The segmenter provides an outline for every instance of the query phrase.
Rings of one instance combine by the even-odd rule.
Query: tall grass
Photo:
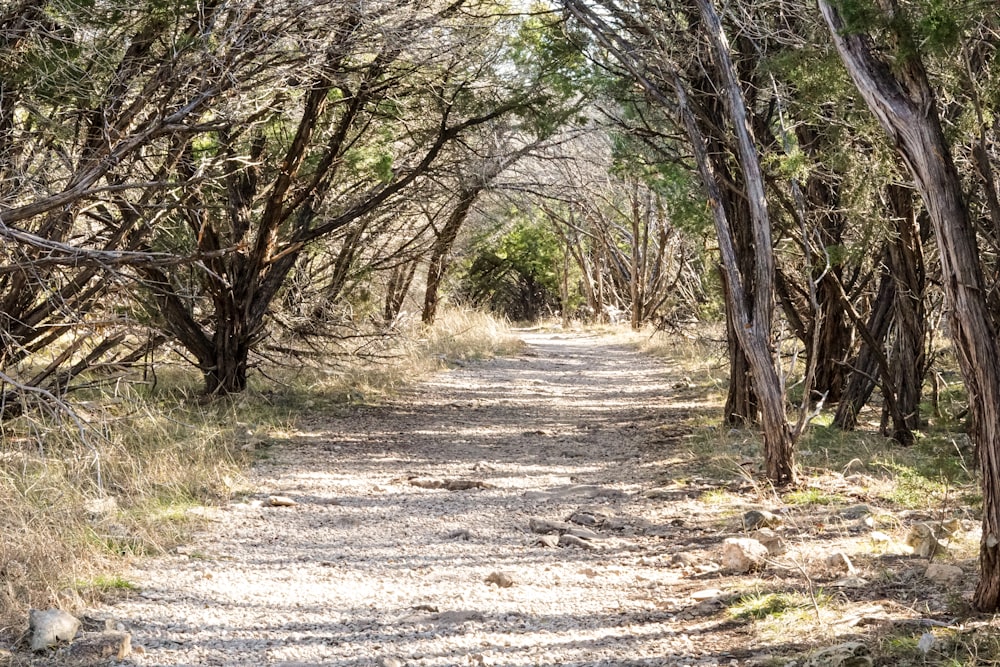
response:
[[[95,595],[126,594],[132,589],[120,575],[128,559],[169,550],[199,523],[195,506],[223,502],[245,489],[245,473],[253,460],[254,442],[291,427],[301,412],[321,403],[381,400],[446,365],[516,351],[519,344],[504,323],[474,311],[445,310],[432,328],[413,322],[401,324],[396,335],[385,339],[376,357],[339,354],[335,368],[318,366],[293,373],[286,368],[263,369],[270,379],[257,378],[247,395],[205,402],[196,393],[201,378],[192,370],[161,369],[156,387],[139,384],[124,390],[123,385],[77,398],[71,406],[75,415],[30,413],[0,424],[0,616],[0,635],[12,636],[23,630],[28,607],[83,605]]]

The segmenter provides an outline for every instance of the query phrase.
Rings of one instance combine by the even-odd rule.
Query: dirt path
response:
[[[125,623],[144,652],[130,659],[138,665],[620,665],[743,664],[742,656],[715,647],[691,625],[699,604],[677,591],[682,572],[671,559],[687,529],[672,526],[669,504],[642,495],[654,484],[655,470],[643,456],[654,428],[669,417],[672,378],[655,362],[599,338],[580,335],[526,334],[527,352],[520,357],[470,365],[440,374],[390,406],[359,411],[345,418],[305,421],[296,437],[269,450],[273,456],[256,469],[256,497],[220,510],[211,530],[177,553],[152,561],[128,576],[143,588],[141,596],[118,603],[110,611]],[[598,534],[582,533],[567,546],[545,546],[529,527],[532,519],[568,521]],[[485,488],[453,490],[421,487],[451,480],[483,483]],[[296,506],[268,507],[265,499],[274,493],[292,498]]]

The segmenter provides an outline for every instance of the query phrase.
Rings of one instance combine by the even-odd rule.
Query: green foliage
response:
[[[981,16],[981,5],[975,0],[918,0],[902,4],[898,13],[890,15],[873,0],[840,0],[836,5],[845,23],[845,32],[852,33],[887,34],[895,44],[897,56],[905,60],[915,57],[921,52],[936,54],[947,54],[958,47],[967,28],[975,18]]]
[[[492,310],[516,321],[529,321],[537,319],[548,310],[559,310],[559,275],[555,267],[560,266],[562,255],[561,241],[545,222],[526,216],[515,210],[513,226],[497,240],[487,237],[480,239],[476,244],[460,285],[460,293],[473,304],[487,306]]]
[[[809,487],[790,492],[783,496],[783,500],[790,505],[809,506],[822,506],[838,504],[846,502],[845,497],[835,494],[829,494],[819,488]]]
[[[534,134],[541,136],[551,135],[577,110],[579,100],[594,86],[595,74],[585,55],[585,46],[590,37],[581,30],[570,29],[555,13],[538,11],[523,20],[507,44],[507,53],[516,71],[520,86],[535,100],[522,118]]]
[[[118,575],[108,575],[102,574],[89,579],[78,581],[75,587],[79,590],[103,593],[122,592],[131,592],[138,591],[139,587],[132,582]]]
[[[935,498],[943,500],[947,497],[949,488],[945,482],[928,477],[916,468],[887,461],[879,465],[892,473],[894,478],[891,488],[881,495],[884,499],[906,508],[924,508]]]

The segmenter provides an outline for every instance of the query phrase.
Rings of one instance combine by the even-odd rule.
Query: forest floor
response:
[[[963,606],[974,583],[976,524],[962,512],[901,510],[881,494],[873,461],[858,460],[842,471],[813,469],[807,484],[783,496],[761,486],[747,470],[760,461],[753,433],[717,430],[719,442],[738,443],[714,459],[704,435],[718,418],[720,392],[708,392],[680,365],[643,355],[633,348],[595,334],[525,331],[525,350],[515,357],[456,365],[382,406],[357,406],[332,414],[303,413],[294,430],[267,438],[252,474],[253,491],[224,507],[206,509],[206,529],[167,555],[138,561],[126,577],[140,588],[91,611],[92,620],[111,619],[132,633],[133,654],[124,663],[145,666],[206,665],[450,666],[457,665],[809,665],[934,664],[982,650],[990,620],[968,615]],[[723,565],[723,541],[746,534],[745,519],[753,509],[772,512],[770,537],[783,543],[755,572],[734,572]],[[949,542],[934,560],[956,567],[945,579],[926,578],[929,562],[905,544],[913,525],[939,526],[950,521]]]

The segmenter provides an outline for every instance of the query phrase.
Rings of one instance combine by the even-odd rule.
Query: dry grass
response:
[[[297,375],[294,384],[313,394],[313,399],[327,399],[337,403],[377,403],[417,380],[443,368],[474,360],[514,354],[521,349],[522,343],[511,331],[508,324],[488,314],[467,309],[449,308],[439,313],[434,325],[428,327],[416,319],[407,319],[397,324],[395,335],[379,342],[375,348],[368,348],[365,359],[339,355],[337,363],[327,367],[305,369]]]
[[[860,641],[869,649],[875,665],[965,665],[1000,664],[1000,633],[992,616],[975,614],[968,605],[976,577],[981,497],[963,425],[954,421],[946,402],[940,418],[924,405],[931,422],[911,447],[903,448],[879,435],[880,408],[877,404],[861,415],[858,431],[847,433],[832,427],[830,410],[819,413],[796,446],[801,482],[796,488],[773,489],[763,479],[761,441],[755,429],[731,429],[719,426],[726,387],[726,360],[719,332],[709,331],[705,337],[622,332],[615,334],[624,342],[663,359],[674,381],[668,390],[671,398],[690,407],[672,411],[651,444],[650,458],[660,484],[680,497],[689,496],[689,523],[715,532],[717,542],[742,533],[740,517],[748,508],[768,509],[783,516],[782,534],[789,550],[760,574],[741,576],[725,573],[697,584],[725,589],[730,602],[711,622],[739,625],[729,640],[737,647],[749,636],[759,654],[772,653],[774,665],[802,664],[816,648]],[[959,521],[962,528],[942,539],[943,547],[931,560],[913,552],[906,540],[915,523],[936,526]],[[824,567],[824,558],[838,551],[849,556],[863,585],[857,588],[840,583],[847,574]],[[954,585],[937,584],[923,577],[929,561],[962,567],[964,577]],[[950,394],[942,399],[962,405],[964,396]],[[716,559],[719,554],[708,549],[704,556]]]
[[[73,609],[96,596],[130,594],[130,583],[120,575],[129,559],[168,550],[200,523],[200,506],[217,503],[245,490],[243,477],[258,445],[291,428],[298,414],[321,404],[379,400],[447,364],[515,352],[519,344],[501,321],[469,311],[444,311],[433,328],[410,322],[384,343],[376,360],[339,355],[336,369],[270,369],[268,381],[257,378],[247,394],[206,403],[198,397],[199,376],[186,368],[162,368],[154,386],[117,387],[78,398],[72,406],[76,415],[32,413],[0,424],[0,621],[0,635],[14,636],[24,630],[28,608],[56,605]]]

